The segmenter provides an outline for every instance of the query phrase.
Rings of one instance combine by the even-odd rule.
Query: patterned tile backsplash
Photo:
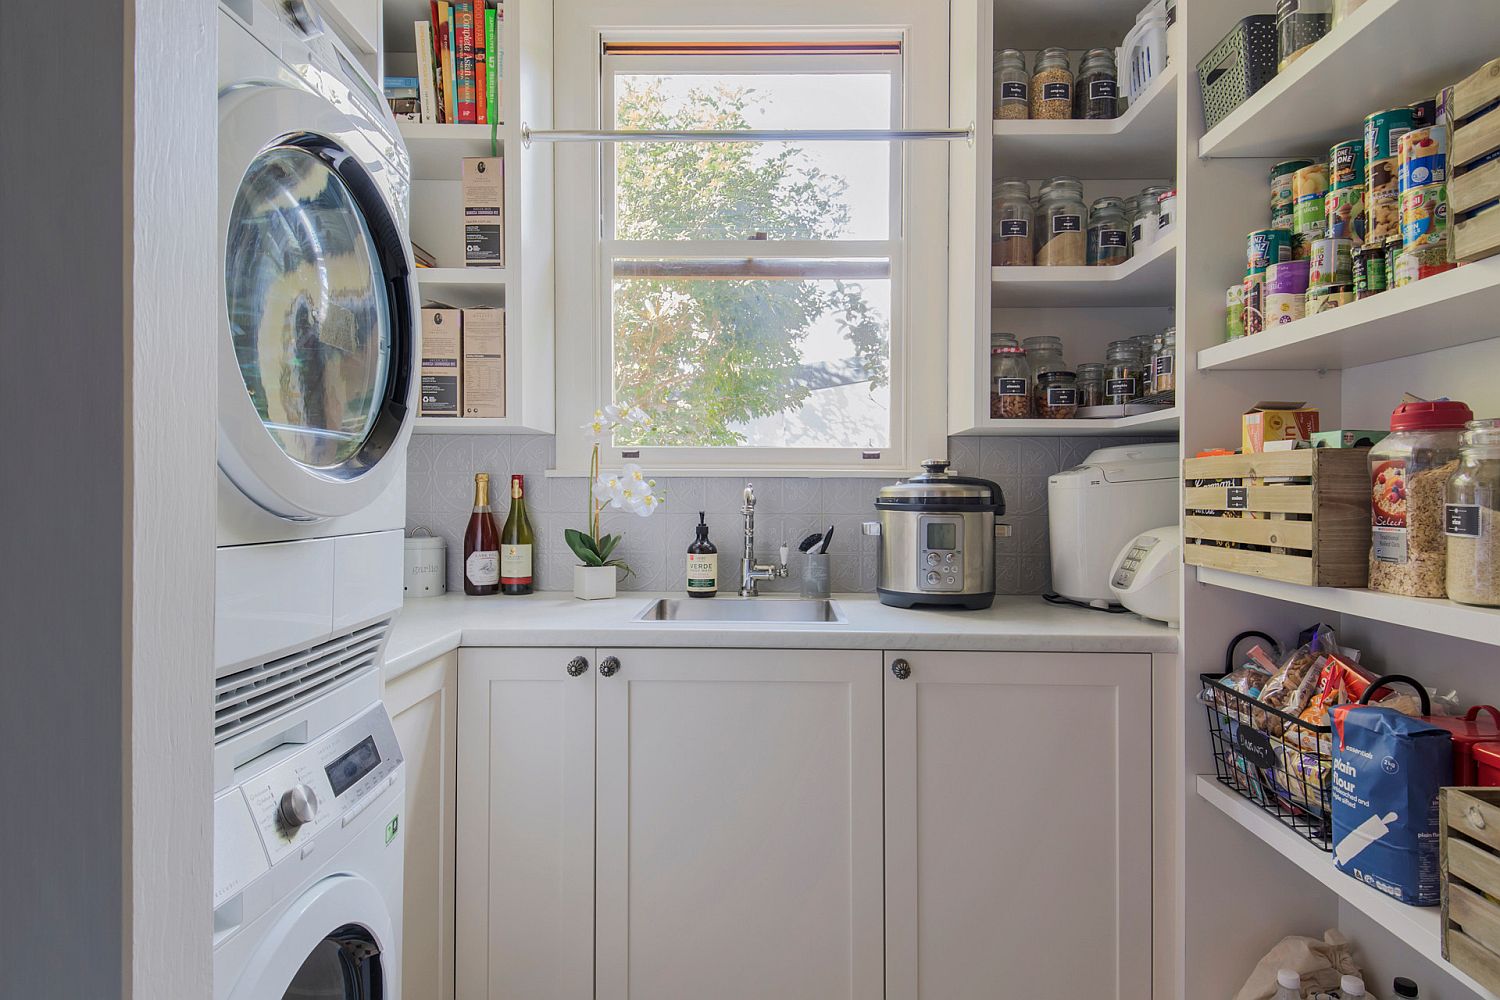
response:
[[[503,522],[509,474],[525,474],[529,510],[536,540],[535,569],[540,590],[572,590],[572,568],[577,561],[563,540],[563,528],[584,526],[588,493],[585,478],[548,478],[544,472],[554,464],[554,438],[549,435],[416,435],[412,437],[408,460],[407,528],[423,527],[447,540],[448,590],[461,591],[462,534],[471,508],[474,473],[486,470],[496,479],[497,518]],[[1046,482],[1051,474],[1075,465],[1096,448],[1152,439],[1021,437],[952,437],[948,453],[956,471],[995,480],[1004,492],[1012,537],[996,541],[996,590],[1002,594],[1040,594],[1050,587],[1050,569]],[[762,584],[763,592],[797,591],[800,571],[795,546],[805,536],[837,526],[830,554],[834,592],[874,592],[878,539],[861,534],[861,522],[874,519],[873,500],[886,479],[756,477],[757,544],[764,562],[783,541],[793,547],[791,577]],[[658,478],[658,490],[666,492],[666,506],[649,519],[606,509],[605,531],[624,531],[620,552],[635,572],[620,582],[621,590],[682,591],[685,585],[685,554],[700,510],[706,511],[711,538],[720,550],[723,581],[731,583],[740,554],[742,478]]]

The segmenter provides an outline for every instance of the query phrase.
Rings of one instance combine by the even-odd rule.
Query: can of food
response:
[[[1364,122],[1365,162],[1369,164],[1399,156],[1399,143],[1401,136],[1414,129],[1414,115],[1411,107],[1398,107],[1368,115]]]
[[[1264,270],[1271,265],[1283,261],[1291,260],[1293,256],[1291,234],[1289,230],[1274,228],[1254,230],[1247,236],[1247,264],[1250,271]]]
[[[1244,280],[1243,301],[1244,329],[1247,336],[1264,331],[1265,272],[1247,274]]]
[[[1384,247],[1375,243],[1355,247],[1352,264],[1356,299],[1362,299],[1387,290],[1387,274]]]
[[[1332,147],[1329,154],[1329,190],[1336,190],[1364,185],[1366,181],[1364,147],[1363,138],[1340,142]]]
[[[1270,203],[1272,211],[1273,222],[1281,209],[1289,216],[1295,200],[1293,188],[1293,175],[1300,169],[1312,165],[1313,161],[1309,159],[1294,159],[1277,163],[1270,170]]]
[[[1310,291],[1306,299],[1305,315],[1310,316],[1329,311],[1354,301],[1355,297],[1351,286],[1336,286],[1331,288],[1324,288],[1315,293]]]
[[[1446,245],[1430,245],[1406,249],[1396,258],[1393,286],[1398,288],[1452,269],[1458,265],[1448,260]]]
[[[1359,243],[1365,242],[1367,227],[1367,219],[1365,209],[1365,188],[1363,185],[1329,191],[1325,200],[1327,235],[1333,238],[1351,239]]]
[[[1446,243],[1449,226],[1449,209],[1446,184],[1434,184],[1408,190],[1401,195],[1401,232],[1405,250]]]
[[[1326,163],[1312,163],[1297,170],[1293,177],[1293,195],[1294,205],[1310,197],[1320,197],[1327,192],[1329,184],[1329,171]]]
[[[1401,137],[1398,161],[1398,184],[1400,192],[1404,193],[1410,190],[1430,185],[1447,183],[1447,154],[1448,128],[1435,126],[1411,131]]]
[[[1291,205],[1287,205],[1284,209],[1279,209],[1273,212],[1270,221],[1271,228],[1284,230],[1290,233],[1294,231],[1294,213]]]
[[[1326,238],[1312,242],[1308,282],[1308,287],[1317,292],[1329,286],[1353,286],[1352,257],[1352,241],[1347,239]]]
[[[1404,242],[1399,232],[1380,242],[1385,262],[1386,285],[1387,289],[1395,287],[1394,283],[1396,260],[1404,250]]]
[[[1400,198],[1398,182],[1399,162],[1397,157],[1368,162],[1368,180],[1365,206],[1367,218],[1367,240],[1381,241],[1400,234]]]
[[[1291,322],[1304,317],[1306,305],[1306,293],[1280,293],[1268,292],[1266,296],[1265,315],[1265,324],[1267,328]]]
[[[1412,125],[1413,129],[1420,129],[1430,127],[1437,124],[1438,102],[1437,97],[1413,103],[1409,106],[1413,114],[1413,120]]]
[[[1243,283],[1228,287],[1226,291],[1226,329],[1227,339],[1232,340],[1245,336],[1245,304],[1244,300],[1245,288]]]
[[[1310,260],[1289,260],[1279,263],[1273,264],[1266,270],[1266,281],[1267,295],[1276,294],[1289,294],[1304,295],[1309,287]]]

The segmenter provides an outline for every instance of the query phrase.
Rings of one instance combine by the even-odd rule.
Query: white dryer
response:
[[[405,456],[418,390],[418,312],[408,226],[410,167],[404,143],[379,91],[306,0],[222,0],[220,7],[219,228],[224,307],[219,329],[218,508],[216,679],[336,639],[389,617],[400,606],[405,502]]]

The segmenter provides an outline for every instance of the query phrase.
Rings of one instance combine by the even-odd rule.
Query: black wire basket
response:
[[[1243,639],[1254,636],[1271,639],[1256,631],[1237,635],[1228,648],[1225,672],[1200,674],[1217,779],[1326,852],[1331,850],[1331,799],[1333,727],[1314,725],[1288,713],[1265,705],[1250,696],[1219,683],[1235,668],[1234,650]]]

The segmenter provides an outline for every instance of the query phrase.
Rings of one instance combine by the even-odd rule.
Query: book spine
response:
[[[457,95],[455,74],[454,35],[451,5],[444,0],[439,0],[438,4],[440,17],[442,21],[441,34],[442,76],[443,80],[445,120],[450,123],[457,123]]]
[[[497,10],[486,3],[485,18],[485,30],[487,59],[486,102],[492,122],[503,123],[499,102],[499,79],[501,71],[501,63],[499,41],[497,31]]]
[[[475,0],[474,48],[475,52],[475,89],[476,121],[480,124],[489,124],[489,112],[487,83],[488,67],[488,42],[485,23],[485,17],[487,13],[485,0]]]
[[[414,22],[420,119],[424,123],[433,123],[437,121],[436,111],[435,84],[432,61],[431,26],[429,22],[423,21]]]
[[[498,110],[503,108],[504,86],[505,23],[504,0],[495,0],[494,15],[494,43],[493,53],[490,59],[491,76],[494,81],[494,98],[493,105],[497,110],[499,123],[504,123],[504,116]]]
[[[457,121],[461,123],[476,123],[475,85],[476,77],[474,38],[474,0],[457,0],[454,6],[454,20],[456,29],[454,39],[456,61],[455,70],[457,85]]]
[[[442,73],[441,46],[441,26],[438,5],[438,0],[429,0],[430,18],[428,25],[428,34],[431,45],[431,59],[435,101],[436,121],[441,123],[446,121],[444,83]]]

